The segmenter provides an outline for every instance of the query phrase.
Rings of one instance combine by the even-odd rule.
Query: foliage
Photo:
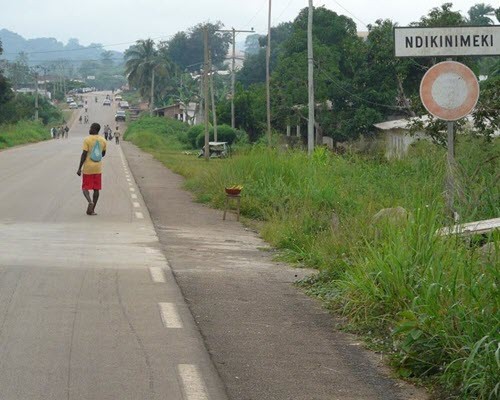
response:
[[[204,134],[204,125],[198,124],[200,125],[194,125],[190,127],[187,133],[188,142],[193,149],[197,148],[198,146],[197,140],[200,135]]]
[[[155,77],[154,86],[155,92],[150,100],[150,107],[154,106],[154,100],[157,92],[162,93],[170,88],[169,81],[173,74],[173,66],[167,56],[167,48],[162,44],[157,46],[151,38],[146,40],[138,40],[135,45],[130,47],[125,53],[126,64],[125,69],[128,81],[130,85],[137,88],[144,99],[150,94],[150,92],[153,82],[153,76]]]
[[[11,98],[8,102],[4,103],[0,109],[0,123],[7,123],[11,124],[24,119],[34,119],[35,101],[35,96],[20,94],[15,98]],[[61,120],[62,116],[59,110],[54,106],[44,97],[39,97],[39,117],[44,125],[55,121],[59,122]]]
[[[177,149],[182,149],[186,147],[188,143],[187,134],[189,127],[187,124],[174,119],[161,117],[154,117],[143,115],[138,120],[134,121],[129,124],[125,133],[124,138],[129,141],[148,151],[165,148],[165,147]]]
[[[217,141],[222,142],[228,142],[229,145],[233,144],[236,140],[238,135],[237,134],[237,130],[232,128],[229,126],[225,124],[218,126],[217,133],[217,137],[218,135]],[[198,148],[203,148],[205,141],[205,134],[203,130],[198,136],[196,142]],[[209,141],[214,141],[214,129],[215,128],[211,127],[209,133]]]
[[[280,152],[257,145],[227,160],[198,161],[191,156],[182,156],[167,147],[151,146],[151,152],[173,170],[187,177],[186,186],[195,192],[198,198],[217,207],[223,207],[225,186],[236,181],[243,186],[242,214],[249,218],[260,220],[261,235],[280,250],[282,259],[320,268],[319,275],[303,283],[309,293],[317,296],[350,319],[350,327],[369,334],[375,343],[389,351],[399,373],[406,377],[426,378],[443,387],[443,398],[486,399],[493,398],[498,379],[499,282],[498,257],[500,234],[490,237],[498,253],[486,259],[476,246],[455,238],[438,237],[434,232],[446,222],[442,190],[446,165],[446,151],[427,142],[419,142],[406,159],[383,162],[352,155],[337,156],[319,147],[311,158],[302,152]],[[498,179],[499,161],[491,158],[500,153],[500,142],[462,136],[458,138],[457,155],[461,180],[466,183],[467,195],[456,200],[464,221],[491,218],[500,214],[500,185],[493,183]],[[371,217],[381,208],[403,206],[411,216],[399,225],[384,224],[374,225]]]
[[[200,69],[204,59],[204,46],[203,33],[205,26],[208,30],[209,44],[213,66],[221,67],[226,57],[230,41],[230,34],[218,32],[216,32],[224,26],[221,22],[214,23],[201,23],[194,26],[185,32],[182,31],[175,34],[173,38],[166,43],[166,56],[183,71],[196,71]]]
[[[40,123],[24,121],[20,121],[14,124],[0,124],[0,149],[28,143],[32,143],[50,139],[51,137],[49,129],[41,125]]]

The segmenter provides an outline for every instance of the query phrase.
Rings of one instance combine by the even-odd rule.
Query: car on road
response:
[[[74,101],[73,97],[67,97],[66,102],[66,103],[70,104],[70,103],[74,102]]]
[[[111,101],[109,99],[106,99],[103,101],[103,105],[106,106],[111,106]]]
[[[123,109],[128,109],[129,107],[129,103],[126,101],[120,101],[119,103],[119,107]]]
[[[118,110],[115,114],[115,120],[116,122],[121,121],[126,121],[126,112],[123,110]]]
[[[118,101],[122,101],[122,99],[123,99],[121,95],[118,94],[115,96],[115,100]]]
[[[69,108],[72,109],[77,109],[78,107],[77,103],[73,101],[74,102],[70,102],[69,104]]]

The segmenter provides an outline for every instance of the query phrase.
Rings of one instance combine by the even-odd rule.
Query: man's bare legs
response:
[[[87,214],[90,215],[95,215],[94,211],[99,198],[99,190],[94,190],[93,193],[92,199],[91,199],[89,190],[82,190],[84,196],[88,202],[89,204],[87,210]]]

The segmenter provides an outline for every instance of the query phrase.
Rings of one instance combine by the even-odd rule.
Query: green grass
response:
[[[50,133],[48,128],[38,123],[26,121],[21,121],[15,124],[8,124],[0,125],[0,149],[2,149],[18,145],[37,142],[50,139],[51,138]]]
[[[182,153],[186,140],[185,128],[160,119],[149,119],[132,125],[126,137],[152,154],[170,168],[186,177],[186,186],[195,193],[198,199],[215,207],[223,207],[225,185],[240,184],[244,186],[242,194],[242,214],[252,220],[258,220],[261,234],[269,243],[281,250],[281,258],[287,261],[320,269],[317,277],[302,283],[307,292],[322,299],[327,306],[346,317],[349,323],[346,328],[367,335],[373,344],[389,353],[395,368],[401,376],[425,381],[440,389],[440,398],[483,399],[497,398],[500,393],[500,352],[499,341],[500,323],[499,262],[500,234],[492,234],[488,239],[496,245],[496,256],[486,258],[479,250],[480,241],[468,241],[454,237],[438,237],[435,230],[450,222],[445,213],[443,190],[446,162],[446,151],[426,142],[418,143],[406,159],[389,161],[352,155],[339,156],[318,148],[311,159],[299,151],[283,152],[259,146],[243,148],[231,159],[206,161]],[[458,210],[464,221],[500,217],[500,141],[489,142],[464,136],[459,139],[457,149],[459,189],[456,194]],[[402,205],[408,212],[410,217],[397,223],[372,223],[373,215],[380,209]],[[334,215],[340,220],[339,224],[331,223]]]

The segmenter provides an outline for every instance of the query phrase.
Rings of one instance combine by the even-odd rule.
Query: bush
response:
[[[228,142],[229,145],[233,144],[237,138],[238,131],[229,126],[225,124],[218,126],[218,136],[217,141],[222,142]],[[205,141],[204,129],[198,136],[196,142],[198,148],[203,148]],[[214,142],[214,130],[212,126],[209,135],[209,140]]]
[[[35,105],[35,97],[31,95],[24,95],[20,94],[15,98],[11,99],[0,108],[0,122],[12,124],[21,120],[34,119]],[[39,99],[39,117],[45,125],[54,122],[60,122],[62,118],[62,115],[59,109],[51,104],[48,100],[40,96]]]
[[[199,136],[203,134],[204,136],[204,125],[194,125],[189,128],[189,130],[187,134],[188,142],[193,149],[197,148],[198,138]]]
[[[14,146],[28,143],[32,143],[44,140],[47,140],[51,138],[49,130],[39,123],[32,121],[20,121],[15,124],[6,124],[0,125],[0,149]]]

